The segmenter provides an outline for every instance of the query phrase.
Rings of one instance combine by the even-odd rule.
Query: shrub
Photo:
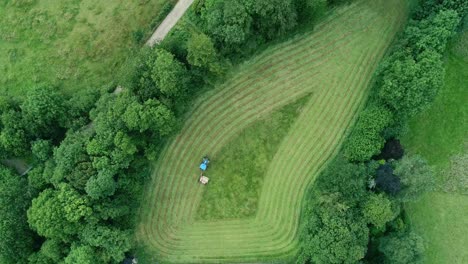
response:
[[[365,161],[370,159],[374,155],[378,153],[383,146],[385,141],[382,135],[382,131],[392,122],[392,116],[391,112],[382,106],[371,105],[362,111],[356,124],[352,132],[344,144],[344,156],[351,161]]]

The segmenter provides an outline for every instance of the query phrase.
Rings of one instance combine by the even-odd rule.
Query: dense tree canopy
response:
[[[29,230],[27,222],[26,211],[30,204],[27,182],[25,178],[15,174],[1,164],[0,169],[0,256],[0,263],[10,264],[17,263],[27,263],[27,259],[32,250],[33,241],[32,232]]]
[[[444,69],[442,65],[442,54],[450,37],[455,34],[455,30],[460,21],[460,15],[454,10],[440,10],[435,13],[419,21],[412,21],[405,31],[402,38],[392,54],[382,64],[379,97],[397,113],[407,117],[411,116],[426,108],[428,104],[432,101],[437,93],[438,89],[442,86],[444,77]]]
[[[380,229],[384,227],[386,223],[394,219],[398,212],[394,212],[394,207],[391,200],[383,194],[372,194],[364,204],[363,213],[368,222]]]
[[[371,105],[364,109],[361,113],[353,131],[344,144],[344,154],[349,160],[356,161],[365,161],[370,159],[374,155],[379,153],[384,144],[385,140],[382,135],[382,131],[392,123],[392,113],[384,107],[380,106]]]
[[[78,263],[83,264],[94,264],[105,263],[102,261],[100,261],[92,247],[88,246],[72,246],[70,251],[69,253],[64,260],[64,264],[74,264]]]
[[[205,68],[214,73],[220,73],[221,69],[218,62],[218,57],[217,52],[212,41],[209,37],[202,33],[192,35],[187,44],[187,52],[188,50],[187,58],[188,62],[192,65],[198,67]]]
[[[369,230],[367,226],[368,221],[360,211],[359,204],[367,200],[365,185],[367,170],[364,166],[349,163],[341,157],[335,159],[319,177],[316,188],[310,201],[311,203],[306,210],[304,217],[305,223],[301,234],[302,246],[299,258],[297,263],[308,263],[308,261],[315,263],[354,263],[364,257],[368,240]]]
[[[427,161],[420,156],[416,155],[411,156],[404,156],[402,160],[396,163],[396,167],[394,172],[400,179],[402,185],[402,189],[398,196],[404,201],[409,201],[414,200],[419,198],[421,194],[434,189],[435,183],[434,173],[432,168],[427,163]]]
[[[345,209],[338,204],[328,203],[316,204],[318,208],[310,215],[307,223],[310,227],[307,234],[303,237],[304,243],[303,252],[299,259],[298,263],[307,263],[302,260],[309,259],[314,263],[320,264],[323,263],[355,263],[364,257],[366,251],[368,240],[368,229],[365,220],[352,209]]]
[[[400,233],[393,233],[388,236],[382,238],[380,244],[379,250],[385,255],[386,259],[386,263],[398,264],[417,263],[421,263],[421,258],[425,248],[423,242],[422,238],[412,232],[402,232]]]
[[[46,87],[36,87],[27,94],[25,101],[21,104],[22,116],[24,120],[26,128],[30,134],[40,138],[56,138],[60,136],[60,131],[56,131],[61,127],[64,127],[68,119],[68,116],[65,107],[65,102],[64,97],[60,95],[57,91],[52,88]]]
[[[187,87],[188,77],[186,70],[184,65],[175,59],[173,54],[163,49],[161,49],[156,51],[156,59],[154,62],[152,74],[151,77],[158,87],[162,94],[171,97],[181,97],[184,93]]]
[[[377,189],[378,189],[387,193],[388,194],[392,195],[396,195],[401,189],[401,183],[400,178],[394,175],[392,166],[388,163],[382,165],[377,168],[375,182]]]

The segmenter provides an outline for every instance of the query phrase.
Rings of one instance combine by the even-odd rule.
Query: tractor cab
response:
[[[209,163],[209,160],[207,156],[205,156],[202,161],[200,165],[200,169],[203,171],[206,171],[207,168]]]

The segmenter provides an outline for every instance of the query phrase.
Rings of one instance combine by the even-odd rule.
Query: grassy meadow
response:
[[[297,232],[302,205],[307,188],[330,159],[335,155],[367,96],[373,74],[379,61],[406,19],[407,3],[403,1],[375,1],[363,0],[336,9],[314,29],[281,43],[269,47],[231,72],[227,81],[202,95],[195,103],[179,133],[167,143],[154,167],[152,181],[148,184],[140,215],[140,222],[136,236],[141,245],[154,257],[164,262],[179,263],[265,262],[269,261],[284,262],[297,254],[298,246]],[[271,120],[280,110],[303,98],[307,98],[293,122],[280,122],[276,124]],[[253,150],[264,159],[259,167],[251,171],[255,176],[237,172],[238,162],[246,162],[242,155]],[[201,158],[206,154],[213,158],[206,175],[212,179],[206,186],[196,183],[200,174],[198,167]],[[263,134],[262,129],[270,129],[269,135],[276,135],[281,138],[250,143],[251,136]],[[230,196],[247,189],[243,204],[234,204]],[[241,185],[254,179],[261,179],[253,190]],[[248,201],[258,192],[258,201],[255,206]],[[247,167],[252,168],[257,164],[250,163]],[[243,206],[250,206],[248,210],[243,211]],[[233,183],[236,190],[229,189]],[[232,209],[222,208],[235,205]]]
[[[447,55],[445,85],[430,108],[413,119],[410,123],[410,133],[402,140],[408,152],[422,154],[435,168],[437,173],[439,186],[444,184],[444,175],[451,165],[450,160],[454,155],[461,154],[467,155],[468,127],[468,85],[468,32],[465,25],[465,31],[459,35],[450,48]],[[426,242],[426,253],[425,262],[429,264],[444,263],[450,263],[457,264],[468,263],[468,253],[466,249],[468,242],[468,196],[456,193],[439,192],[427,193],[420,201],[410,204],[407,209],[412,224],[416,231],[422,235]]]
[[[9,96],[20,97],[32,87],[36,85],[46,84],[62,90],[68,94],[84,89],[95,89],[117,80],[119,75],[124,74],[122,67],[128,57],[141,45],[161,19],[158,15],[162,10],[167,13],[167,2],[176,2],[172,0],[140,0],[134,1],[112,0],[105,1],[77,0],[63,0],[59,1],[43,0],[22,0],[18,1],[1,1],[0,10],[0,93]]]

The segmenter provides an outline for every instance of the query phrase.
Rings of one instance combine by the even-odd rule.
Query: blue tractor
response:
[[[207,156],[206,155],[203,159],[201,165],[200,163],[200,168],[202,171],[206,171],[207,168],[209,163],[209,160]]]

